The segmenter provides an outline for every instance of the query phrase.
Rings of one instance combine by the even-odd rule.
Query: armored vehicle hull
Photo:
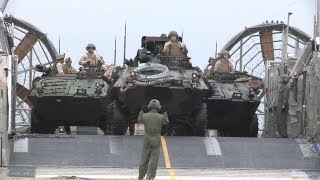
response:
[[[75,74],[73,75],[57,75],[53,77],[49,77],[43,78],[37,82],[35,84],[28,96],[33,105],[31,120],[31,129],[32,133],[53,133],[58,126],[63,126],[67,127],[72,126],[95,126],[100,127],[101,130],[106,131],[106,117],[105,117],[107,106],[109,102],[107,95],[107,91],[108,85],[100,78],[91,77],[80,78]]]
[[[212,93],[211,97],[207,99],[208,125],[207,124],[208,129],[214,129],[218,130],[221,136],[248,137],[257,137],[258,129],[258,121],[257,117],[255,113],[260,103],[260,101],[257,96],[258,91],[247,84],[248,81],[252,79],[252,78],[242,73],[238,74],[230,75],[217,75],[209,79],[209,81],[212,88]]]
[[[137,76],[130,82],[127,80],[131,73],[134,72],[144,77],[143,72],[136,69],[152,68],[154,66],[158,67],[165,65],[157,64],[148,64],[144,66],[136,68],[130,68],[125,71],[115,84],[113,88],[113,94],[115,94],[117,100],[126,107],[129,115],[128,119],[136,121],[141,108],[145,105],[152,99],[158,99],[163,107],[165,107],[170,119],[170,124],[165,133],[168,135],[204,135],[206,127],[206,110],[204,100],[209,91],[205,83],[201,80],[199,83],[199,87],[193,87],[192,80],[192,74],[200,73],[195,70],[182,71],[168,70],[168,73],[164,76],[159,76],[153,79],[149,79],[151,75],[147,76],[146,79],[142,79]],[[202,117],[198,117],[200,113]]]
[[[208,94],[209,90],[208,85],[204,80],[204,76],[200,69],[192,66],[189,57],[183,56],[167,56],[162,53],[164,45],[168,40],[167,36],[163,35],[159,37],[142,37],[141,46],[143,48],[138,50],[137,55],[134,59],[126,62],[128,68],[124,69],[122,73],[114,85],[111,92],[115,102],[121,108],[124,113],[120,116],[110,117],[110,119],[115,119],[118,117],[129,120],[119,124],[131,124],[137,121],[138,115],[143,106],[146,106],[151,99],[158,99],[169,115],[169,125],[163,129],[163,133],[167,135],[194,135],[201,136],[205,135],[207,120],[206,105],[204,101]],[[126,129],[116,125],[114,129]],[[113,121],[116,122],[121,122],[121,119]],[[130,116],[123,118],[127,114]],[[180,42],[183,39],[179,38]],[[118,132],[122,134],[125,132]]]

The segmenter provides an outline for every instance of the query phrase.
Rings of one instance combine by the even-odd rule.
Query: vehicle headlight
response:
[[[232,99],[242,99],[242,93],[237,92],[236,94],[236,92],[232,94]]]
[[[135,71],[131,71],[130,74],[130,76],[134,76],[132,77],[136,76],[136,72]]]
[[[178,85],[182,85],[182,80],[175,80],[174,79],[173,84]]]
[[[128,84],[129,87],[133,87],[135,85],[131,82],[129,83]]]

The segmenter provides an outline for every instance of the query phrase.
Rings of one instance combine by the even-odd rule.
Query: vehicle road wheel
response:
[[[257,137],[258,135],[258,119],[256,114],[254,114],[251,121],[249,125],[249,137]]]
[[[114,101],[108,105],[107,116],[107,123],[106,121],[107,126],[106,128],[107,133],[111,134],[112,135],[125,135],[126,132],[128,128],[129,124],[126,110],[123,108],[121,108],[120,102]]]
[[[36,109],[33,108],[31,112],[31,133],[46,134],[54,134],[56,128],[51,126],[49,125],[51,124],[47,124],[41,121],[41,116],[40,118],[39,114]]]
[[[205,103],[202,103],[199,110],[196,113],[194,117],[195,120],[194,123],[195,128],[194,131],[193,130],[195,136],[204,136],[206,135],[207,123],[207,107]]]
[[[31,133],[40,133],[41,129],[40,124],[40,116],[39,118],[38,114],[34,108],[31,111]]]

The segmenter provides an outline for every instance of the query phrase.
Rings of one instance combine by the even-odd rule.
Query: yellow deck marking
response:
[[[174,170],[171,165],[170,159],[167,146],[166,140],[164,136],[161,136],[161,141],[164,155],[166,167],[169,171],[169,172],[171,179],[171,180],[175,180],[176,178],[175,179],[175,174]]]

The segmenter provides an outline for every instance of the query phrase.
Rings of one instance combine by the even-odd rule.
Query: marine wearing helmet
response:
[[[138,179],[143,179],[147,175],[146,179],[154,179],[156,175],[157,167],[160,154],[161,140],[161,131],[163,126],[169,123],[168,116],[166,112],[160,113],[159,112],[161,108],[160,102],[156,99],[152,99],[148,105],[149,112],[146,113],[142,110],[140,111],[138,119],[138,123],[143,123],[145,128],[145,133],[144,142],[139,169],[139,175]]]
[[[62,54],[58,54],[56,57],[56,69],[58,74],[64,74],[63,67],[64,59],[65,55],[64,53]]]
[[[77,73],[76,69],[73,67],[72,66],[72,61],[70,57],[69,57],[67,58],[66,58],[64,66],[63,65],[63,70],[65,74],[73,74]]]
[[[87,52],[82,56],[79,62],[80,65],[82,65],[86,68],[97,68],[101,69],[101,68],[104,63],[103,57],[98,55],[95,50],[96,50],[96,46],[92,43],[89,43],[86,47]]]
[[[225,50],[223,51],[222,51],[221,55],[220,60],[217,61],[214,68],[214,73],[219,73],[224,74],[233,73],[234,71],[234,66],[232,62],[231,62],[229,58],[230,58],[230,54],[229,51]]]
[[[177,32],[175,31],[171,31],[168,35],[169,41],[165,43],[163,52],[164,52],[165,55],[172,56],[187,56],[188,50],[187,51],[186,45],[178,40],[179,37]]]

